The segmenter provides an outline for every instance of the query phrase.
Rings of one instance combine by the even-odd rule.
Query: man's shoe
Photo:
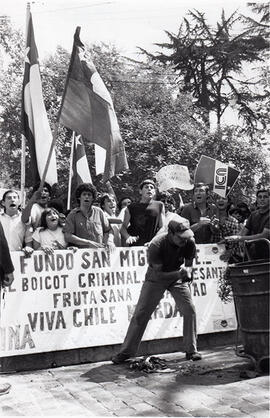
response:
[[[125,361],[130,357],[126,355],[121,353],[119,353],[117,354],[111,358],[111,361],[115,364],[120,364],[125,362]]]
[[[202,359],[202,357],[200,353],[196,352],[192,353],[186,353],[186,359],[188,360],[197,361]]]
[[[4,395],[9,393],[11,386],[9,383],[2,383],[4,384],[0,384],[0,395]]]

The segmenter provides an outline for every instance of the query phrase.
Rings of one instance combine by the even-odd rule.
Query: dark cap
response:
[[[184,238],[190,238],[194,236],[193,232],[190,228],[190,224],[188,220],[187,219],[176,214],[175,214],[168,224],[168,228],[171,232],[176,233],[181,233],[181,236]]]

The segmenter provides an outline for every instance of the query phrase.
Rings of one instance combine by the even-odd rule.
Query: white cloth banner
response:
[[[161,192],[176,188],[183,190],[189,190],[193,189],[194,185],[192,184],[187,166],[177,165],[169,165],[160,169],[156,175],[156,179],[158,184],[158,190]]]
[[[0,357],[29,354],[98,346],[118,344],[123,342],[129,322],[137,302],[147,266],[145,247],[134,247],[130,248],[118,248],[109,257],[104,250],[79,249],[74,253],[69,250],[59,250],[48,256],[40,251],[34,252],[31,258],[25,258],[22,252],[13,252],[12,257],[15,268],[15,279],[11,287],[6,292],[0,321]],[[213,244],[197,245],[197,256],[195,262],[195,277],[191,286],[191,290],[197,313],[198,333],[200,334],[232,330],[236,328],[235,312],[233,303],[223,304],[217,294],[217,281],[226,265],[219,257],[224,248]],[[182,336],[183,319],[175,308],[174,299],[166,292],[150,321],[142,339],[149,340]]]

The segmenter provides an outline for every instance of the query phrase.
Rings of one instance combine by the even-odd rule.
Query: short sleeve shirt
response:
[[[103,211],[97,206],[92,206],[91,209],[90,215],[87,216],[86,217],[79,207],[71,211],[67,217],[65,227],[64,225],[63,232],[65,233],[69,233],[83,239],[91,240],[98,243],[103,243],[103,239],[104,233],[108,232],[110,229],[109,221],[105,216]]]
[[[58,242],[60,246],[66,248],[67,246],[62,229],[63,228],[59,227],[55,230],[51,230],[47,228],[46,229],[42,228],[37,228],[35,232],[33,234],[33,239],[39,243],[41,247],[46,246],[54,247],[55,248],[59,248]]]
[[[169,272],[179,270],[185,259],[193,259],[196,254],[196,246],[193,240],[186,240],[184,247],[179,247],[170,242],[169,238],[167,233],[162,233],[154,238],[151,242],[148,251],[148,263],[151,268],[155,264],[162,264],[162,271]]]

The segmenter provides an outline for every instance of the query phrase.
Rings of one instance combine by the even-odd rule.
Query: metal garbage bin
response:
[[[269,365],[269,274],[270,264],[269,259],[263,259],[261,260],[250,260],[229,266],[232,287],[238,326],[241,333],[241,337],[244,349],[244,353],[236,353],[239,355],[251,358],[258,369],[264,369],[266,364]]]

